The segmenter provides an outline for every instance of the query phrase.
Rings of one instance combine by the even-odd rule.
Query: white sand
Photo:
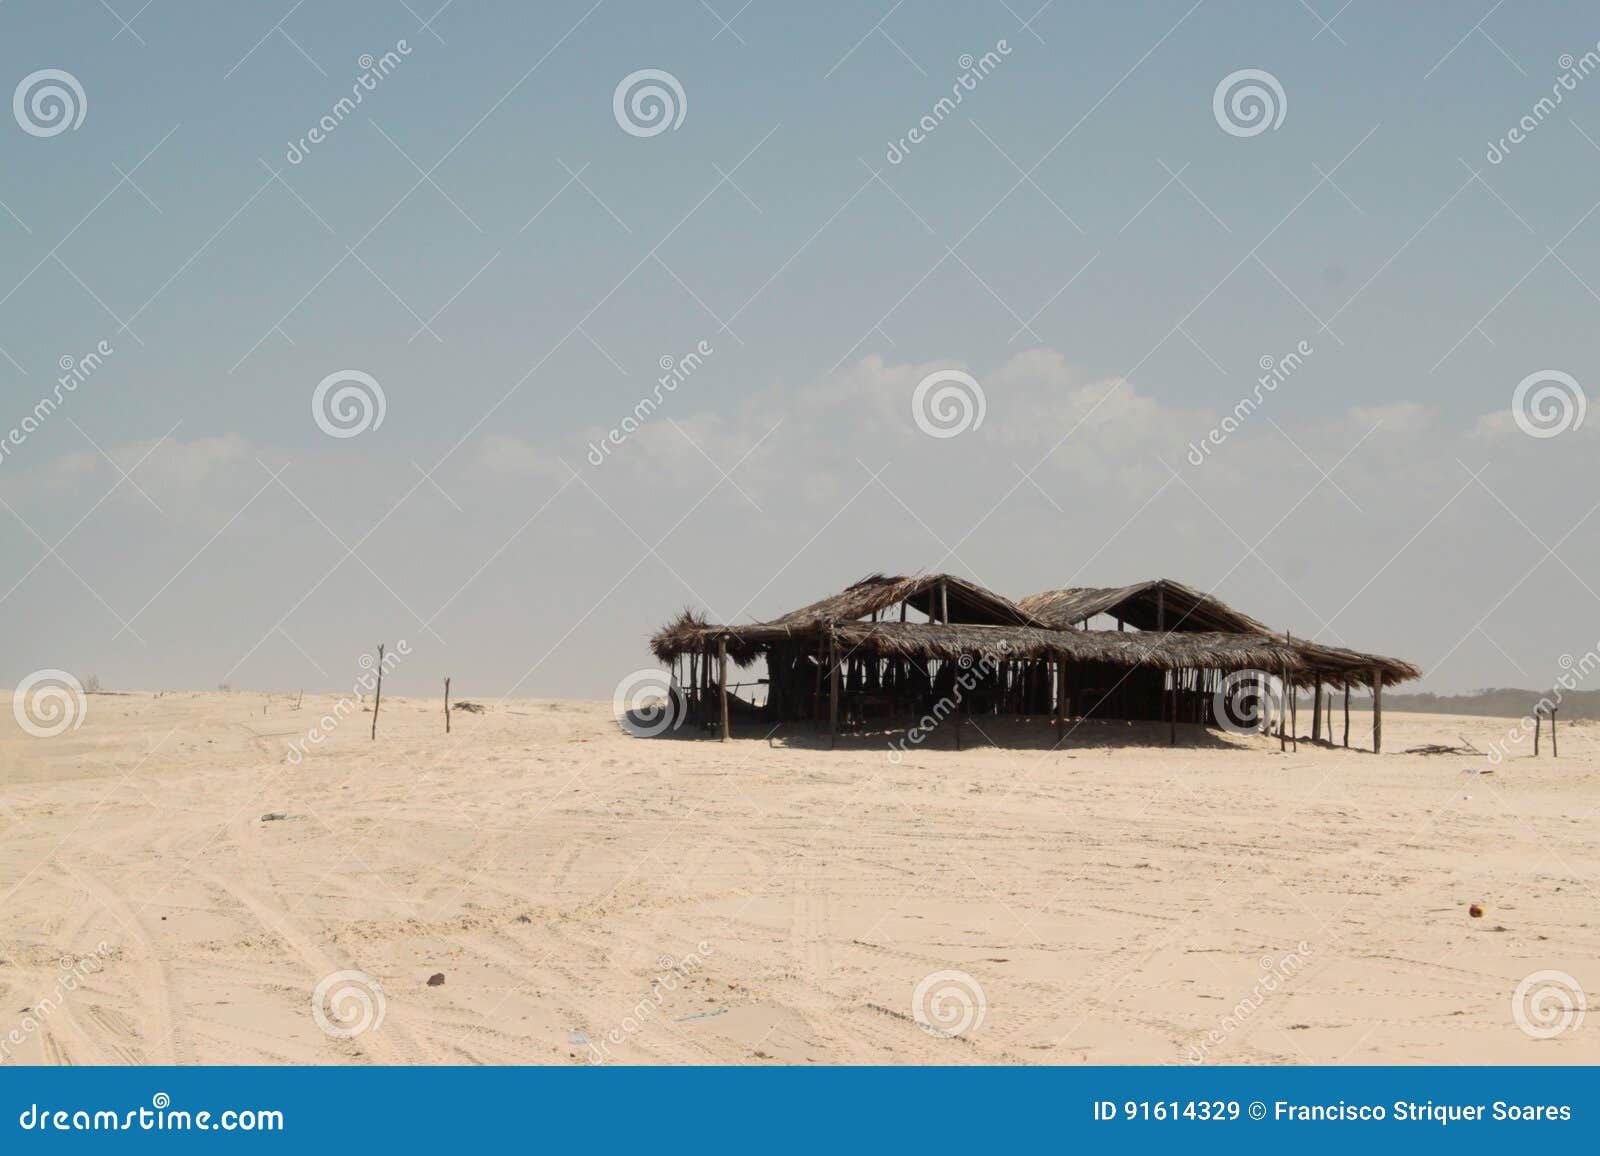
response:
[[[1551,1040],[1530,1039],[1512,1019],[1511,993],[1530,972],[1563,970],[1600,1000],[1600,724],[1562,724],[1560,760],[1515,758],[1488,776],[1463,774],[1486,759],[1370,754],[1209,737],[1203,746],[1126,745],[1128,726],[1086,726],[1062,752],[1038,750],[1042,727],[1009,738],[1034,748],[952,751],[948,731],[896,766],[878,742],[852,741],[829,753],[807,732],[783,743],[629,739],[601,703],[511,702],[457,718],[447,739],[438,701],[386,700],[375,744],[360,714],[295,767],[284,752],[335,700],[180,693],[90,697],[82,729],[42,740],[0,723],[0,1056],[8,1063],[588,1063],[580,1031],[623,1063],[1179,1063],[1200,1053],[1219,1063],[1600,1062],[1600,1012]],[[311,1016],[311,993],[323,976],[348,968],[368,973],[382,989],[383,1023],[351,1039],[329,1038]],[[987,999],[983,1022],[947,1038],[915,1025],[912,994],[923,978],[946,969],[969,973]],[[1485,748],[1509,723],[1391,713],[1385,720],[1389,750],[1465,736]],[[77,957],[72,989],[52,998]]]

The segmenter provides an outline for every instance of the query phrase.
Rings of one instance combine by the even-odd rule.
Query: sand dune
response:
[[[447,738],[438,701],[386,699],[376,743],[357,712],[295,765],[285,754],[335,699],[177,693],[90,697],[83,727],[47,740],[0,728],[0,1059],[12,1063],[1001,1063],[1600,1062],[1600,1013],[1548,1040],[1530,1037],[1513,1017],[1512,994],[1530,973],[1559,970],[1600,995],[1600,724],[1563,725],[1561,759],[1513,758],[1491,769],[1485,758],[1369,754],[1212,736],[1167,748],[1161,727],[1087,726],[1051,753],[1045,727],[1007,726],[1000,747],[954,751],[947,732],[894,765],[881,739],[850,739],[828,753],[812,734],[640,740],[619,733],[605,703],[519,701],[456,717]],[[1505,720],[1390,714],[1387,747],[1503,737]],[[324,989],[326,1032],[311,1009],[318,983],[341,972],[361,973]]]

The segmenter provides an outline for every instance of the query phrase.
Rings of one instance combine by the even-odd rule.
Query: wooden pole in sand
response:
[[[836,743],[838,724],[840,689],[840,675],[837,637],[830,625],[829,632],[829,672],[830,694],[829,720],[830,750]]]
[[[1553,758],[1559,756],[1556,727],[1556,716],[1558,708],[1552,707],[1550,710],[1551,732],[1552,754]]]
[[[1543,713],[1537,706],[1534,713],[1535,720],[1535,728],[1533,752],[1533,756],[1537,757],[1539,753],[1542,721]]]
[[[449,702],[450,678],[445,676],[444,683],[444,712],[446,727],[446,734],[450,733],[451,726]]]
[[[1312,739],[1313,743],[1321,742],[1322,704],[1323,700],[1322,683],[1320,677],[1313,683],[1313,724]]]
[[[376,729],[381,698],[381,682],[383,670],[384,644],[380,643],[378,649],[377,683],[376,685],[371,732],[371,740],[375,740]]]
[[[1286,698],[1281,698],[1279,705],[1279,712],[1278,726],[1280,741],[1280,751],[1285,751],[1287,747],[1287,732],[1286,725],[1288,714],[1288,702]],[[1284,695],[1291,693],[1290,668],[1286,661],[1283,668],[1282,683],[1282,691]]]
[[[730,727],[728,693],[728,673],[729,673],[726,637],[719,637],[718,643],[720,702],[721,742],[728,742],[730,737]]]
[[[1344,714],[1343,745],[1346,750],[1349,746],[1350,728],[1350,685],[1347,678],[1344,685],[1344,700],[1343,704]]]
[[[1383,675],[1381,669],[1375,668],[1373,672],[1373,749],[1374,753],[1381,753],[1382,729],[1382,701]]]
[[[1065,658],[1057,660],[1057,704],[1056,717],[1058,737],[1058,742],[1064,737],[1067,703],[1067,688],[1066,665]]]
[[[1178,686],[1180,671],[1175,667],[1171,673],[1172,684],[1170,694],[1169,745],[1176,745],[1177,738]]]

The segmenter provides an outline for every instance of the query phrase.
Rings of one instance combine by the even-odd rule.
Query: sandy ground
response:
[[[948,731],[894,765],[881,738],[848,740],[831,753],[811,734],[639,740],[618,732],[604,703],[522,701],[457,716],[447,738],[438,701],[385,700],[377,742],[356,713],[296,766],[284,753],[335,699],[176,693],[91,696],[82,728],[45,740],[0,722],[0,1062],[19,1063],[1002,1063],[1600,1063],[1600,1011],[1548,1040],[1530,1037],[1513,1017],[1513,991],[1532,972],[1561,971],[1600,997],[1600,724],[1562,724],[1560,760],[1513,758],[1493,770],[1484,758],[1362,753],[1193,734],[1171,749],[1161,728],[1086,726],[1053,753],[1044,727],[986,728],[1009,747],[953,750]],[[1481,747],[1506,734],[1506,721],[1392,714],[1385,721],[1389,750],[1465,736]],[[339,972],[361,973],[324,990],[326,1033],[312,1009],[318,983]]]

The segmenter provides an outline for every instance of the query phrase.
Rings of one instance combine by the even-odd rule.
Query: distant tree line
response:
[[[1513,718],[1525,717],[1547,692],[1508,688],[1489,688],[1466,694],[1440,695],[1429,693],[1384,693],[1384,709],[1406,712]],[[1565,719],[1600,719],[1600,690],[1565,692],[1560,701],[1560,718]],[[1360,695],[1352,697],[1352,709],[1370,710],[1370,696]]]

